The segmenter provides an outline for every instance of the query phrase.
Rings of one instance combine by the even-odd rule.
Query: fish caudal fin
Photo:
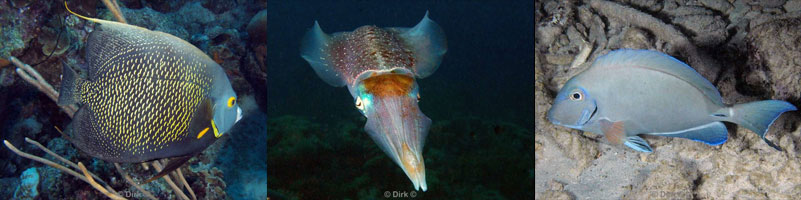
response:
[[[302,41],[301,48],[301,55],[311,66],[319,77],[329,84],[336,87],[344,86],[346,84],[344,80],[334,68],[334,65],[328,57],[329,51],[328,46],[331,41],[330,36],[324,33],[317,21],[315,21],[314,27],[306,33]]]
[[[400,32],[400,37],[402,37],[407,44],[411,46],[415,56],[415,65],[414,69],[415,73],[418,78],[424,78],[435,72],[442,60],[443,55],[447,52],[447,43],[445,35],[439,25],[428,17],[428,10],[424,17],[418,24],[411,28],[394,28]]]
[[[58,105],[71,105],[77,103],[81,103],[78,89],[80,84],[84,82],[73,69],[68,66],[64,63],[62,65],[63,70],[61,86],[59,90],[59,94]]]
[[[780,151],[782,150],[781,148],[765,138],[765,133],[767,133],[771,124],[784,112],[798,110],[795,106],[785,101],[773,100],[766,100],[735,105],[729,108],[724,108],[719,111],[714,113],[713,116],[723,117],[727,117],[727,121],[733,122],[750,130],[756,133],[770,146]]]

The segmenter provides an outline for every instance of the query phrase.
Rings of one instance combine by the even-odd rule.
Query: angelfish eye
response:
[[[362,101],[360,97],[357,97],[356,104],[356,106],[359,110],[363,110],[364,108]]]
[[[227,105],[229,108],[234,106],[236,102],[235,103],[236,98],[234,97],[230,97],[228,100]]]
[[[583,99],[583,95],[578,91],[576,91],[574,92],[569,95],[570,99],[575,101],[579,101]]]

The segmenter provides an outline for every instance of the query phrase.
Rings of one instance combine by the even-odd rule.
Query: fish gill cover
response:
[[[81,15],[113,21],[120,15],[130,24],[172,35],[198,48],[221,68],[237,95],[236,102],[245,112],[243,119],[216,142],[181,168],[189,189],[180,189],[188,198],[207,199],[233,198],[238,199],[266,199],[266,146],[265,121],[266,95],[263,91],[266,83],[264,56],[266,49],[263,35],[266,27],[265,14],[266,2],[261,0],[227,1],[108,1],[120,8],[117,14],[99,1],[68,1],[70,9]],[[89,171],[95,174],[96,181],[109,186],[124,197],[139,199],[149,197],[126,181],[111,163],[95,159],[79,150],[58,132],[56,126],[70,135],[72,116],[68,108],[63,110],[44,93],[37,91],[38,84],[33,84],[18,77],[14,67],[12,56],[28,64],[41,75],[41,81],[60,88],[62,79],[61,67],[71,67],[84,74],[89,64],[84,59],[87,36],[102,25],[83,20],[66,12],[62,1],[1,1],[0,6],[0,19],[2,23],[0,53],[0,104],[0,123],[1,139],[25,152],[64,164],[51,155],[45,155],[34,145],[37,140],[46,148],[70,161],[84,163]],[[4,147],[0,152],[0,157],[9,162],[0,163],[0,197],[11,198],[20,184],[37,183],[32,198],[57,199],[81,198],[96,199],[104,195],[76,177],[49,166],[19,156]],[[156,198],[184,198],[164,181],[159,180],[143,185],[142,189]],[[139,184],[154,174],[153,167],[145,168],[138,164],[121,164],[121,170]],[[20,182],[21,174],[32,170],[39,172],[39,181],[24,180]],[[178,186],[183,186],[179,179],[175,179]]]

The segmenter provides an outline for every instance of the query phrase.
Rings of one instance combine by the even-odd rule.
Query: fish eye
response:
[[[227,105],[229,108],[234,106],[237,103],[235,102],[236,98],[234,97],[230,97],[228,100]]]
[[[356,106],[359,110],[363,110],[364,108],[362,101],[360,97],[357,97],[356,104]]]
[[[583,99],[583,96],[580,91],[575,91],[569,95],[570,99],[575,101],[579,101]]]

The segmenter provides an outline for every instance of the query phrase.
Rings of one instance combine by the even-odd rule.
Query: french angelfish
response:
[[[381,28],[373,26],[362,26],[351,32],[341,32],[330,35],[324,33],[316,21],[314,26],[304,37],[301,49],[301,55],[311,66],[319,77],[327,83],[336,87],[346,86],[354,99],[356,108],[367,118],[365,130],[384,152],[400,166],[413,183],[415,189],[426,191],[425,171],[422,153],[425,139],[432,121],[419,110],[418,103],[420,99],[416,78],[426,78],[437,69],[447,49],[445,36],[440,27],[433,21],[429,19],[427,12],[423,19],[413,28]]]
[[[229,130],[242,116],[241,110],[236,103],[237,96],[233,90],[226,74],[220,66],[195,46],[173,35],[126,24],[81,16],[66,8],[69,12],[79,17],[100,24],[89,34],[85,53],[87,77],[82,78],[68,66],[64,65],[58,105],[80,104],[71,122],[73,133],[69,138],[79,149],[93,157],[112,162],[125,163],[143,162],[163,158],[173,158],[161,172],[145,182],[154,180],[179,167],[193,156],[201,152]]]
[[[797,110],[795,106],[785,101],[773,100],[758,101],[730,106],[724,105],[719,92],[711,83],[686,64],[672,57],[657,51],[624,49],[613,51],[596,59],[588,69],[571,78],[561,89],[555,98],[554,103],[547,115],[548,120],[555,124],[571,128],[597,133],[603,133],[608,141],[613,144],[623,144],[638,151],[651,152],[652,148],[639,134],[686,138],[712,145],[722,145],[728,138],[727,128],[721,121],[731,122],[755,132],[770,146],[781,151],[781,148],[765,138],[765,134],[772,123],[784,112]]]

